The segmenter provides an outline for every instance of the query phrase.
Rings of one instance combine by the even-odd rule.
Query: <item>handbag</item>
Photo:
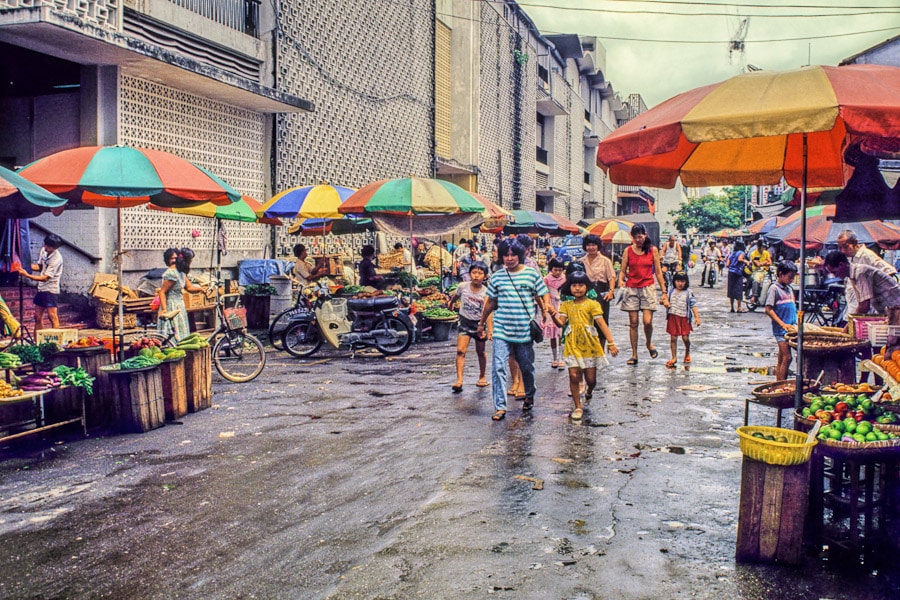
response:
[[[539,325],[533,317],[529,323],[529,329],[532,342],[537,343],[541,343],[543,340],[543,328]],[[515,285],[512,277],[508,270],[505,270],[510,280],[513,284],[513,288],[516,292],[523,304],[523,307],[527,310],[527,306],[524,300]]]

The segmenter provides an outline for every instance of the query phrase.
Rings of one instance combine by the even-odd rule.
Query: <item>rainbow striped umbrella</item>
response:
[[[331,219],[343,218],[343,214],[337,210],[355,191],[353,188],[323,184],[291,188],[277,194],[263,204],[256,214],[261,217],[302,218]]]
[[[633,223],[618,219],[601,219],[591,224],[586,228],[588,233],[599,236],[604,243],[609,244],[630,244],[632,240],[630,232],[633,226]]]
[[[248,196],[242,196],[240,201],[224,206],[220,206],[210,203],[197,204],[189,207],[175,208],[161,207],[151,203],[147,206],[150,209],[201,217],[242,222],[257,222],[272,225],[283,225],[278,218],[258,217],[256,213],[263,206],[260,202]]]
[[[435,179],[413,178],[402,178],[376,181],[365,186],[351,196],[340,206],[339,211],[344,214],[384,213],[402,215],[451,215],[463,213],[485,213],[485,206],[466,190],[448,181]]]

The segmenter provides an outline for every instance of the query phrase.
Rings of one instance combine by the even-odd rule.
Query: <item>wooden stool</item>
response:
[[[187,392],[184,359],[163,362],[160,367],[166,420],[172,421],[180,418],[188,413],[187,400]]]
[[[150,367],[145,369],[120,371],[108,370],[115,400],[113,407],[116,425],[125,432],[143,433],[164,425],[165,413],[161,375],[158,367]]]
[[[187,410],[191,412],[197,412],[211,407],[212,383],[212,376],[211,347],[206,347],[196,350],[186,350],[186,355],[184,361]]]

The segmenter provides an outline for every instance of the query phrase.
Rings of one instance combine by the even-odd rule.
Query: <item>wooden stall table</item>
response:
[[[211,348],[207,346],[196,350],[186,350],[186,355],[184,361],[187,410],[191,412],[197,412],[211,407],[212,387],[212,370]]]
[[[0,429],[7,430],[25,427],[33,425],[33,428],[0,437],[0,443],[44,432],[53,429],[80,422],[85,436],[87,432],[84,403],[84,394],[77,395],[82,399],[79,415],[71,415],[61,420],[50,422],[46,415],[47,402],[60,390],[66,388],[51,388],[43,391],[25,393],[20,396],[0,398],[0,407],[26,403],[31,403],[34,408],[32,418],[14,423],[0,425]]]
[[[114,398],[113,407],[114,420],[117,427],[124,432],[142,433],[165,425],[165,410],[160,369],[158,365],[122,370],[109,366],[101,368],[109,375]]]

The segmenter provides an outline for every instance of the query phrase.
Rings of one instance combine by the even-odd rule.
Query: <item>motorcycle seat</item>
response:
[[[353,299],[348,299],[348,307],[351,311],[358,312],[374,312],[399,307],[399,300],[393,296],[380,296],[375,298]]]

